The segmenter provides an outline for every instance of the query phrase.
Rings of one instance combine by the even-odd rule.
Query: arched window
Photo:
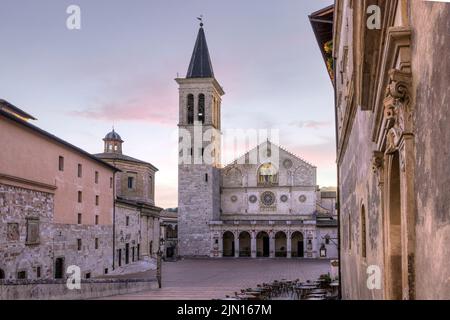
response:
[[[187,98],[187,123],[189,124],[193,124],[194,118],[194,96],[191,94],[189,94]]]
[[[361,256],[365,258],[366,256],[366,222],[365,209],[364,205],[362,205],[361,212]]]
[[[203,94],[199,94],[198,109],[198,121],[199,121],[203,124],[205,120],[205,95]]]
[[[278,182],[278,169],[271,163],[266,163],[262,165],[261,165],[259,169],[258,170],[258,184],[264,184],[262,185],[271,184],[277,184]]]

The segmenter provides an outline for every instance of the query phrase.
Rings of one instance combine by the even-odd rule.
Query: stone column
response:
[[[269,234],[270,239],[269,237],[269,256],[270,258],[274,258],[275,256],[275,238],[273,234],[273,232],[270,236]]]
[[[235,234],[234,241],[235,247],[234,245],[235,252],[234,254],[237,259],[239,256],[239,234],[237,234],[239,233]]]
[[[291,234],[290,232],[286,232],[286,236],[287,252],[287,258],[291,258],[292,256],[292,250],[291,246],[292,248]]]
[[[219,242],[219,257],[222,258],[223,256],[223,235],[222,231],[220,231]]]
[[[252,258],[256,258],[257,254],[257,248],[256,237],[256,233],[257,232],[253,231],[251,233],[251,256]]]
[[[149,223],[148,224],[149,217],[141,216],[141,221],[140,236],[141,234],[140,241],[140,254],[143,260],[144,260],[148,259],[149,255],[149,239],[148,235],[149,231],[148,229]]]

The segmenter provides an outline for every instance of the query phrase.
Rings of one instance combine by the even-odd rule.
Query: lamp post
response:
[[[165,241],[162,237],[160,240],[160,243],[157,254],[157,275],[158,287],[161,288],[162,286],[162,256],[163,252],[162,249],[164,245],[164,241]]]

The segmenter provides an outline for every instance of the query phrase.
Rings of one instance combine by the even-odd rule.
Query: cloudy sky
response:
[[[0,36],[2,47],[0,54],[0,96],[38,118],[34,124],[92,153],[103,152],[102,139],[113,125],[125,141],[123,153],[152,163],[160,170],[157,175],[156,204],[163,207],[177,206],[177,130],[178,90],[174,77],[185,76],[198,30],[197,16],[204,15],[206,36],[216,77],[227,93],[223,98],[222,129],[279,129],[281,145],[318,167],[318,185],[323,186],[336,185],[334,133],[333,98],[332,88],[308,19],[308,14],[331,4],[332,0],[124,0],[28,0],[0,0]],[[71,3],[81,7],[81,30],[68,30],[66,26],[67,8]]]

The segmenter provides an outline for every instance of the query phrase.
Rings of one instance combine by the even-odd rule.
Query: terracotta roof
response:
[[[16,114],[26,119],[37,120],[36,118],[17,107],[7,101],[3,99],[0,99],[0,109],[12,113]]]
[[[122,154],[116,153],[101,153],[97,154],[94,154],[94,156],[100,159],[115,160],[119,160],[128,162],[132,162],[149,166],[155,171],[159,171],[158,168],[157,168],[150,163]]]

